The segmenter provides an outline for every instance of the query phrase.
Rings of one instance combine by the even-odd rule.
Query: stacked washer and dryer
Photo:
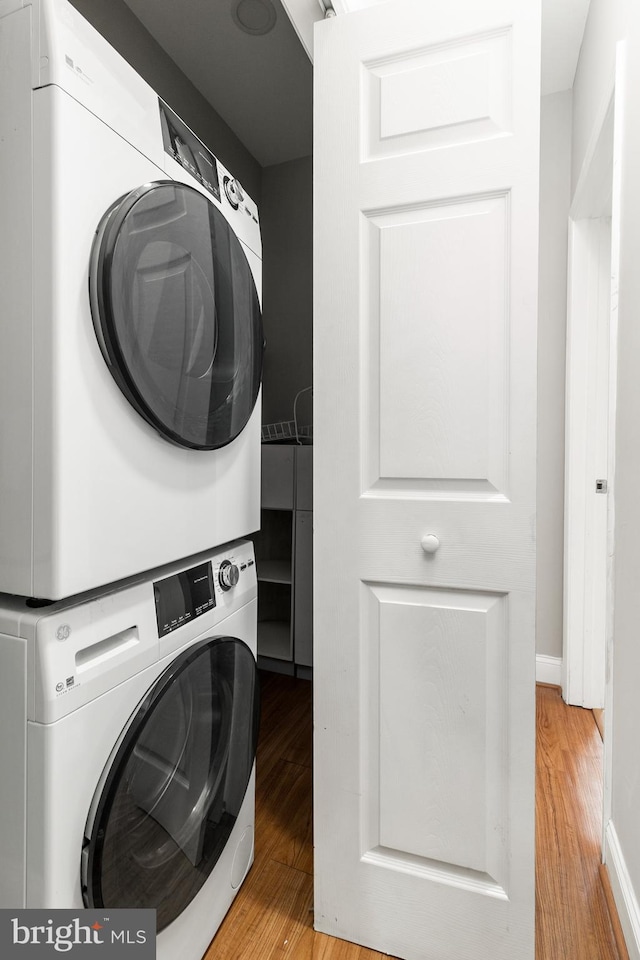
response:
[[[200,960],[253,860],[254,768],[258,714],[256,655],[256,578],[252,543],[242,539],[259,528],[260,394],[263,348],[261,313],[261,243],[257,207],[214,155],[66,0],[0,0],[0,280],[0,907],[152,907],[157,910],[158,958]]]

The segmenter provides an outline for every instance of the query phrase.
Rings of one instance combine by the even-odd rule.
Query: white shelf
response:
[[[284,660],[292,660],[291,639],[291,626],[289,621],[258,621],[258,656]]]
[[[261,560],[257,562],[257,575],[258,581],[286,584],[292,584],[292,565],[290,560]]]
[[[312,555],[313,551],[312,446],[262,444],[261,528],[256,535],[256,571],[259,584],[258,613],[258,656],[276,665],[273,669],[289,667],[295,672],[299,668],[310,672],[312,667]]]

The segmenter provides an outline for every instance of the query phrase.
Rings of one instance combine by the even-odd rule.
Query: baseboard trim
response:
[[[562,687],[562,658],[545,655],[536,655],[536,682]]]
[[[609,916],[614,936],[619,957],[619,960],[630,960],[624,936],[611,885],[608,868],[606,864],[602,863],[599,866],[600,877]]]
[[[640,905],[630,877],[627,868],[625,860],[613,822],[609,821],[605,833],[605,862],[608,869],[609,878],[614,899],[630,960],[640,960]]]

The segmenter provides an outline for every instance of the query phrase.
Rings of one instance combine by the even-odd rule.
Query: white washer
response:
[[[112,592],[95,591],[83,598],[33,609],[25,599],[3,596],[0,603],[0,853],[0,908],[144,907],[157,909],[159,960],[200,960],[253,861],[254,763],[259,708],[256,661],[256,578],[252,544],[241,540],[218,551],[165,567],[144,578],[133,578]]]
[[[67,0],[0,0],[0,203],[3,226],[0,236],[0,591],[52,600],[67,597],[250,534],[259,527],[260,394],[263,348],[261,313],[261,243],[257,207],[224,167]]]

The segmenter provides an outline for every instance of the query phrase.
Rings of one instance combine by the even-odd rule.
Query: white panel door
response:
[[[536,351],[540,15],[537,0],[393,0],[317,24],[315,51],[315,500],[315,928],[409,960],[530,960],[534,954],[534,692]]]

